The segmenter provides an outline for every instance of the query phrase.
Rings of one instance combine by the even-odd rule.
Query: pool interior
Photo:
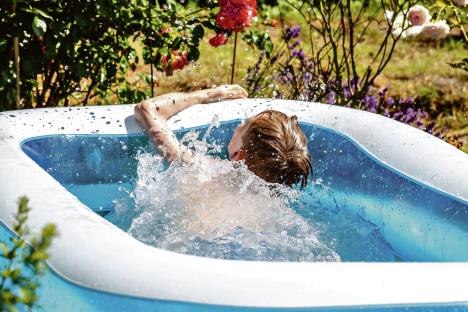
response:
[[[313,161],[314,173],[309,186],[301,195],[301,202],[310,205],[305,209],[296,209],[297,213],[307,220],[330,225],[330,231],[323,231],[322,238],[333,243],[343,261],[442,261],[430,257],[426,251],[427,246],[421,246],[420,251],[396,233],[414,230],[408,227],[408,210],[429,220],[437,219],[444,224],[450,219],[451,225],[459,226],[462,240],[466,238],[467,233],[468,207],[465,203],[415,181],[386,166],[363,150],[360,146],[345,136],[328,129],[305,123],[300,124],[309,141],[308,145]],[[136,134],[132,135],[53,135],[27,139],[22,144],[23,151],[87,206],[105,218],[112,212],[117,202],[127,201],[128,205],[132,204],[131,192],[134,188],[138,163],[137,156],[143,151],[153,151],[146,135]],[[212,129],[206,141],[227,145],[239,120],[222,123],[220,127]],[[190,131],[198,131],[203,138],[207,126],[180,130],[175,133],[179,139]],[[430,245],[435,241],[443,239],[435,231],[433,236],[424,237],[423,241]],[[389,227],[388,220],[402,225]],[[370,244],[380,250],[369,250],[366,244]],[[115,224],[125,229],[125,225]]]

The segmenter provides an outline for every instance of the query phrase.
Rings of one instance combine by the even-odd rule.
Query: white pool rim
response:
[[[133,116],[133,105],[104,106],[26,110],[0,113],[0,221],[10,227],[19,195],[28,195],[32,209],[28,223],[33,232],[37,232],[44,224],[51,222],[57,225],[60,235],[54,242],[48,264],[59,276],[83,286],[114,293],[149,298],[221,305],[259,307],[317,307],[468,302],[468,263],[288,263],[221,260],[180,254],[151,247],[136,240],[92,211],[84,205],[22,151],[20,145],[23,140],[38,136],[56,134],[119,134],[142,133]],[[454,147],[420,130],[373,113],[324,104],[279,100],[248,99],[194,106],[171,119],[169,124],[172,130],[209,124],[216,114],[221,121],[243,118],[267,109],[275,109],[290,115],[297,115],[300,120],[337,131],[351,138],[369,153],[387,165],[415,180],[463,201],[468,201],[468,156]],[[90,112],[94,112],[95,119],[90,118]]]

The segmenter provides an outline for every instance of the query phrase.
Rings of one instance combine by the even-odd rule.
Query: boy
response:
[[[230,159],[236,161],[244,161],[248,169],[267,182],[285,184],[290,186],[301,181],[301,187],[306,187],[308,174],[311,170],[311,162],[307,147],[307,139],[298,124],[296,116],[289,117],[280,112],[268,110],[250,118],[236,129],[228,147]],[[238,85],[224,85],[213,89],[201,90],[189,93],[171,93],[143,101],[135,106],[135,118],[144,131],[147,132],[158,151],[170,162],[180,159],[184,162],[191,162],[192,152],[180,144],[167,126],[167,120],[179,112],[196,104],[205,104],[228,99],[247,98],[247,92]]]

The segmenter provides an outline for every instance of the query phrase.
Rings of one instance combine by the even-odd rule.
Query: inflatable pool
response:
[[[307,136],[314,163],[314,179],[321,179],[330,190],[316,195],[317,204],[344,209],[375,225],[399,260],[395,262],[364,262],[358,258],[353,262],[273,262],[217,259],[176,253],[152,247],[135,239],[103,217],[107,211],[111,211],[120,186],[129,184],[135,171],[134,154],[145,138],[133,117],[133,105],[43,109],[6,112],[0,113],[0,222],[0,237],[3,241],[13,234],[10,228],[18,197],[24,194],[30,198],[31,213],[28,224],[34,233],[49,221],[56,224],[60,234],[52,246],[48,272],[42,280],[41,304],[46,311],[136,311],[143,310],[180,311],[218,311],[363,310],[468,310],[468,156],[450,145],[422,131],[376,114],[330,105],[290,101],[249,99],[194,106],[171,119],[169,125],[180,133],[195,128],[203,131],[216,115],[221,123],[216,135],[218,140],[227,144],[232,130],[241,119],[267,109],[273,109],[297,115]]]

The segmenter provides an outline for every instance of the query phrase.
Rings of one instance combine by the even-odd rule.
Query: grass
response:
[[[416,94],[432,93],[438,90],[444,91],[447,100],[454,99],[458,97],[468,98],[468,87],[466,83],[468,76],[465,72],[451,68],[448,63],[456,62],[465,57],[467,52],[462,43],[455,42],[454,40],[448,40],[440,43],[428,42],[419,42],[403,41],[399,43],[392,60],[389,64],[384,73],[384,79],[391,83],[394,89],[399,89],[398,93],[404,96],[413,96]]]

